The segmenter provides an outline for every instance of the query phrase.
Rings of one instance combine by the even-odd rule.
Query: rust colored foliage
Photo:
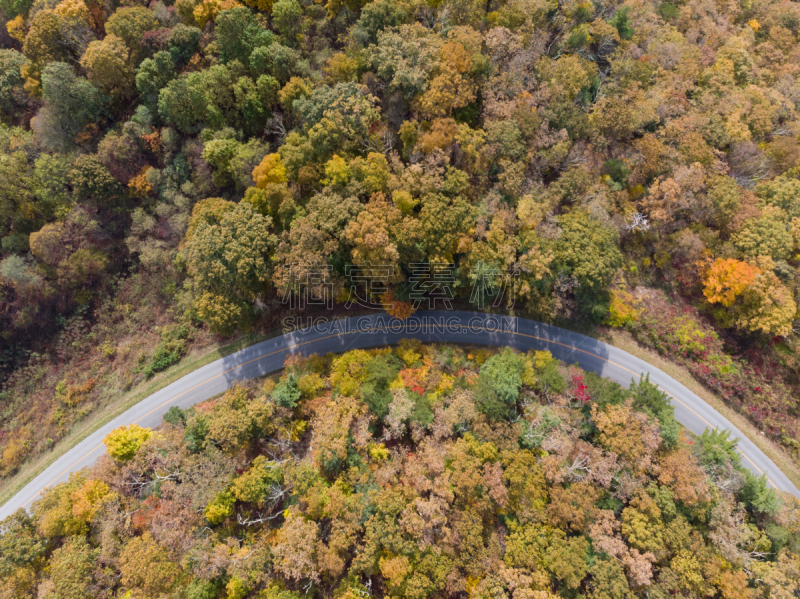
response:
[[[653,386],[637,385],[628,390],[571,368],[571,386],[554,380],[563,372],[547,352],[520,354],[427,345],[407,340],[395,349],[356,350],[337,356],[292,356],[279,377],[233,387],[222,396],[187,410],[171,410],[158,431],[119,430],[113,435],[114,455],[46,492],[29,515],[20,512],[2,524],[7,532],[0,539],[0,589],[6,592],[35,588],[72,597],[166,597],[179,588],[210,589],[213,580],[224,579],[227,597],[300,599],[307,588],[354,599],[369,593],[376,597],[457,598],[467,591],[482,596],[549,598],[670,596],[675,587],[726,599],[756,584],[791,590],[800,565],[793,549],[800,540],[797,502],[780,507],[778,497],[755,479],[746,479],[726,445],[709,446],[715,436],[667,444],[659,434],[671,425],[667,398]],[[486,410],[481,396],[493,371],[517,361],[529,364],[515,402],[516,417],[510,418]],[[282,400],[297,381],[304,381],[300,399],[292,406]],[[537,381],[543,377],[565,391],[544,393]],[[645,393],[652,416],[633,408]],[[754,559],[773,549],[775,557]]]

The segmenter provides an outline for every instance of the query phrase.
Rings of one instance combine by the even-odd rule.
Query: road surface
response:
[[[112,430],[122,425],[159,426],[164,413],[172,406],[185,408],[221,393],[239,381],[272,373],[281,369],[286,358],[293,354],[338,353],[353,349],[397,344],[400,339],[412,337],[427,342],[506,346],[521,350],[549,350],[556,358],[595,373],[628,387],[632,379],[649,374],[651,382],[658,385],[671,399],[677,421],[693,433],[700,434],[707,428],[727,429],[738,439],[743,465],[758,474],[766,473],[771,486],[799,497],[800,492],[763,452],[725,418],[694,393],[663,372],[629,353],[587,336],[549,325],[515,317],[456,311],[419,312],[404,322],[382,314],[324,322],[256,344],[198,369],[145,399],[90,435],[63,455],[0,508],[0,521],[22,507],[28,508],[45,488],[67,480],[70,474],[93,464],[106,450],[101,440]]]

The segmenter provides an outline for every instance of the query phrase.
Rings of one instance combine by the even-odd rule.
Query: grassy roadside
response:
[[[200,367],[254,344],[278,336],[283,332],[279,329],[275,329],[267,333],[252,333],[241,337],[230,343],[204,348],[202,353],[190,354],[174,366],[139,384],[117,400],[104,405],[76,424],[69,433],[53,445],[52,450],[22,465],[19,471],[12,477],[0,484],[0,505],[4,504],[32,480],[66,452],[83,440],[93,432],[145,398]]]
[[[782,448],[763,435],[750,421],[727,405],[715,394],[698,382],[686,368],[664,357],[652,350],[643,347],[626,331],[615,329],[604,335],[594,335],[602,340],[639,358],[658,368],[685,386],[700,397],[725,417],[738,428],[770,458],[791,481],[794,485],[800,488],[800,469],[785,452]]]

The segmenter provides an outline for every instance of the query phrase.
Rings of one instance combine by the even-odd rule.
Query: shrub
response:
[[[186,415],[182,409],[176,406],[171,406],[164,416],[163,419],[166,423],[174,425],[183,427],[186,423]]]
[[[712,328],[700,316],[695,309],[675,298],[670,301],[661,293],[652,293],[643,300],[640,317],[627,326],[637,341],[681,363],[701,382],[713,391],[722,395],[730,405],[741,410],[743,414],[765,433],[796,455],[800,447],[796,441],[800,423],[794,411],[796,387],[786,383],[790,378],[791,362],[786,359],[787,354],[776,355],[782,346],[778,343],[773,350],[768,346],[758,346],[749,342],[742,347],[737,347],[729,337],[724,343]]]
[[[611,299],[609,313],[605,323],[613,327],[622,327],[635,321],[639,317],[640,311],[637,306],[637,302],[629,292],[622,290],[613,290],[611,293]]]
[[[156,347],[151,358],[150,362],[143,370],[147,377],[150,377],[157,372],[164,370],[180,361],[188,349],[189,330],[186,325],[182,325],[175,327],[165,327],[161,333],[161,341]]]

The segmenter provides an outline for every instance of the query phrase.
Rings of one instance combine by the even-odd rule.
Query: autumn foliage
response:
[[[668,398],[645,378],[624,388],[555,361],[548,352],[519,353],[421,344],[407,339],[396,349],[357,350],[336,356],[293,357],[279,379],[236,386],[220,397],[186,410],[171,409],[158,433],[143,437],[137,428],[117,429],[107,441],[117,455],[103,457],[96,466],[45,492],[28,513],[22,509],[4,522],[0,545],[0,591],[11,597],[37,592],[46,597],[183,597],[300,599],[307,596],[440,598],[475,597],[553,599],[628,597],[789,598],[800,592],[800,532],[797,500],[782,499],[759,478],[742,469],[735,447],[724,432],[710,431],[693,441],[678,433]],[[321,385],[302,384],[303,398],[290,408],[276,399],[291,380],[314,380]],[[485,384],[501,383],[492,402]],[[499,417],[495,400],[506,410]]]
[[[754,282],[757,275],[761,273],[760,269],[747,263],[731,259],[717,259],[712,263],[706,275],[704,285],[704,295],[711,304],[718,303],[726,307],[732,306],[736,299]]]
[[[458,308],[503,311],[586,331],[600,325],[637,328],[640,292],[659,289],[703,310],[726,340],[767,346],[780,336],[782,353],[767,361],[787,364],[782,385],[800,382],[796,318],[800,291],[800,95],[800,3],[778,0],[719,1],[387,0],[0,0],[0,181],[0,475],[5,478],[53,447],[76,423],[202,346],[246,334],[270,332],[306,294],[331,296],[322,305],[341,313],[353,307],[351,288],[373,308],[406,319],[414,309],[419,267],[448,267],[448,301]],[[96,382],[78,401],[63,401],[57,385],[77,387]],[[321,307],[310,306],[302,316],[314,319]]]

